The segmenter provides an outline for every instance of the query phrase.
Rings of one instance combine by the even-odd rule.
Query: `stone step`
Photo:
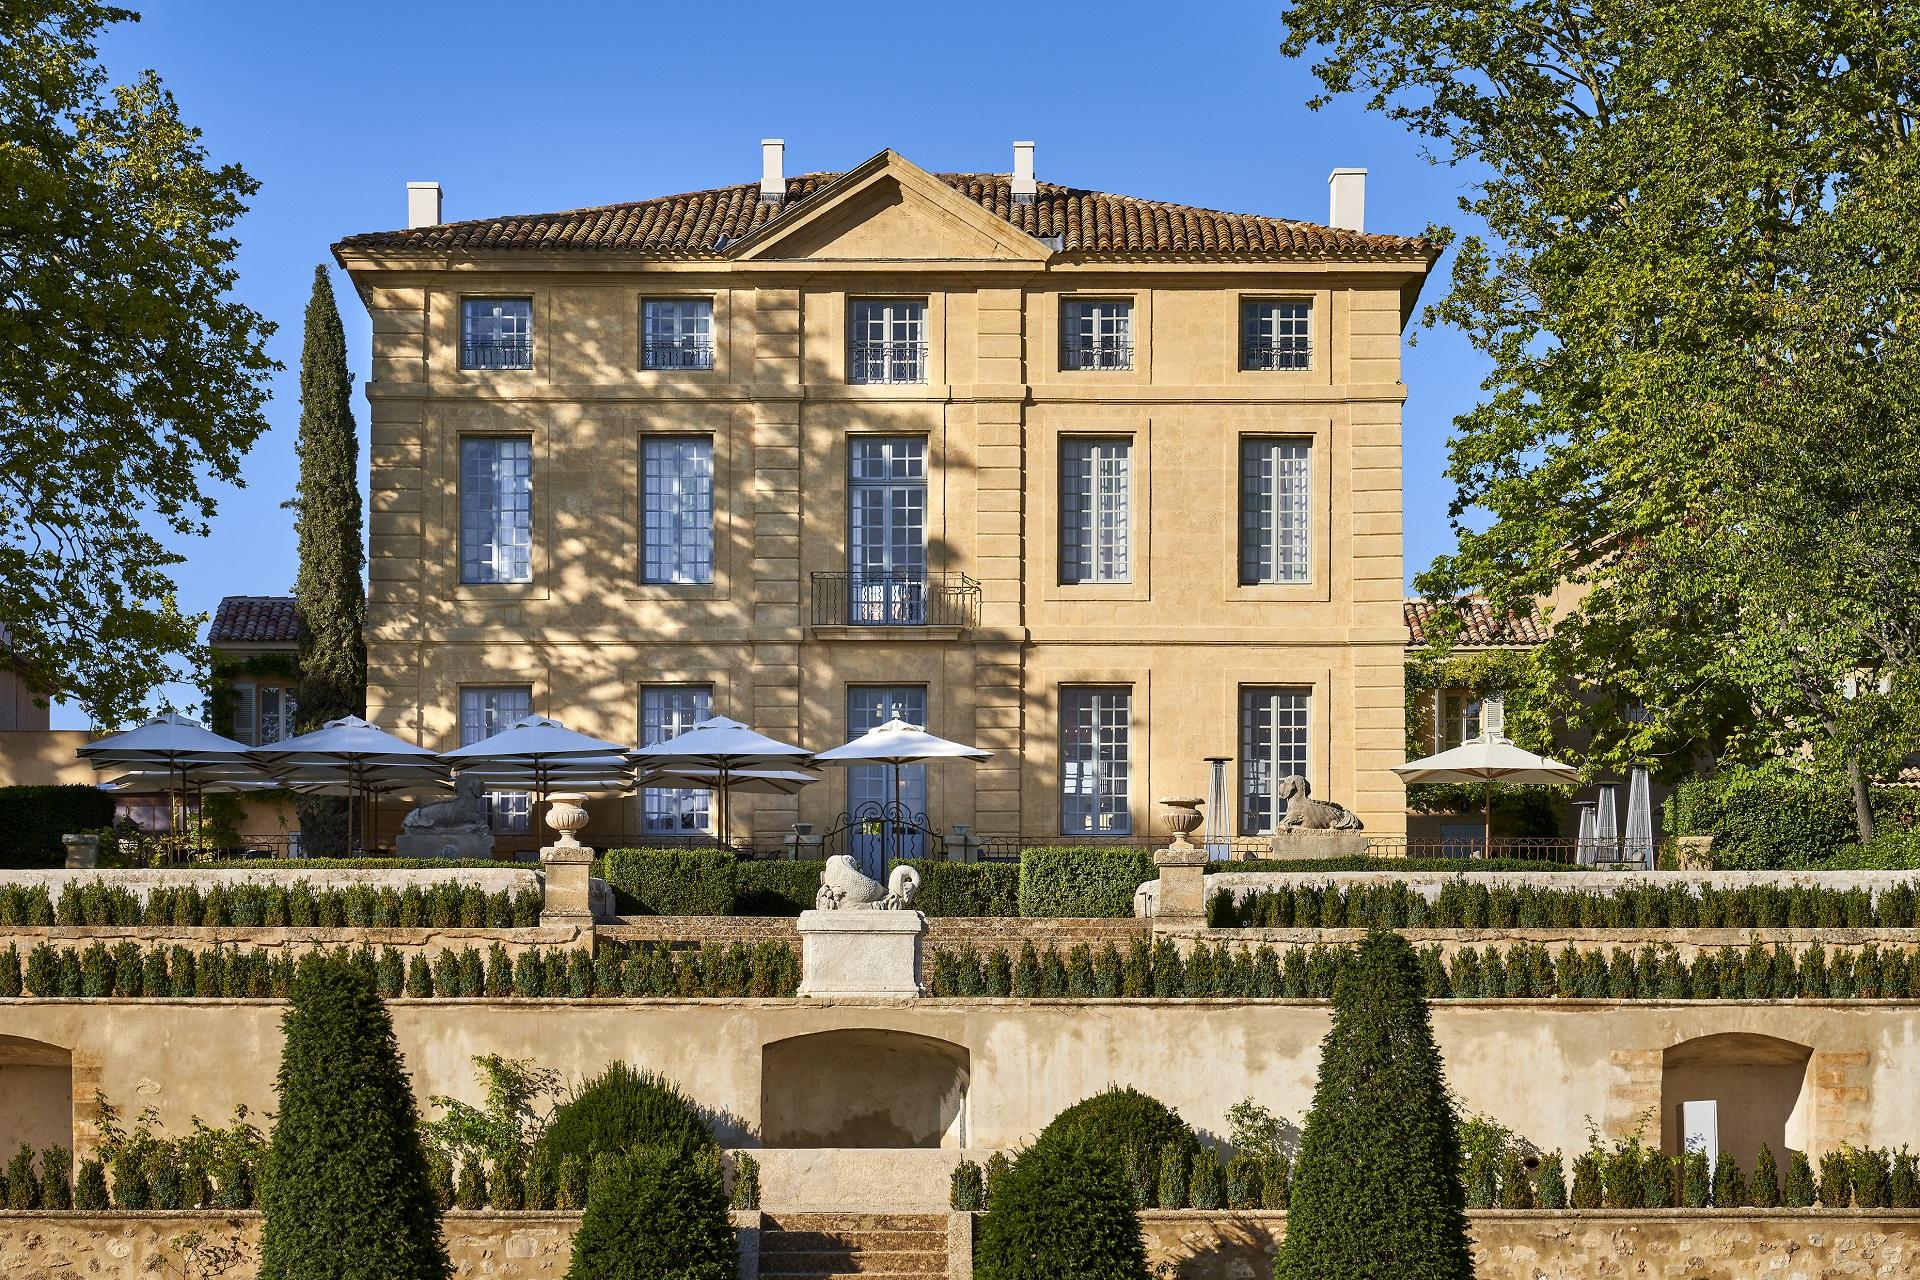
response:
[[[891,1273],[884,1272],[826,1271],[781,1273],[781,1280],[946,1280],[947,1271],[944,1262],[939,1270]],[[768,1274],[763,1267],[762,1274]]]
[[[828,1231],[855,1233],[884,1230],[936,1231],[945,1234],[949,1215],[942,1213],[902,1213],[806,1212],[768,1211],[765,1216],[764,1228],[769,1231],[784,1232],[807,1231],[813,1232]]]
[[[916,1250],[839,1249],[768,1252],[763,1238],[759,1272],[764,1276],[787,1276],[851,1273],[866,1275],[912,1275],[934,1277],[945,1276],[948,1258],[945,1248]]]
[[[844,1253],[851,1250],[876,1251],[944,1251],[948,1237],[945,1231],[865,1231],[859,1232],[762,1230],[761,1254],[834,1251]]]

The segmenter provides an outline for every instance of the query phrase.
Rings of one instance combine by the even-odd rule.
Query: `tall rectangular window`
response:
[[[1249,300],[1241,304],[1241,369],[1246,370],[1305,370],[1311,367],[1311,305],[1304,301]]]
[[[709,299],[646,299],[643,303],[643,368],[709,370],[713,365],[713,302]]]
[[[1128,370],[1133,368],[1132,300],[1128,299],[1076,299],[1063,303],[1061,323],[1061,368],[1068,370]]]
[[[461,367],[468,369],[532,369],[531,298],[466,298],[462,304]]]
[[[651,584],[704,584],[713,582],[713,440],[709,437],[648,437],[642,445],[642,524],[643,558],[642,581]]]
[[[866,384],[923,383],[927,381],[927,348],[924,300],[858,300],[851,304],[849,313],[847,376],[849,382]]]
[[[298,710],[294,689],[285,686],[261,685],[254,682],[237,682],[231,688],[232,721],[231,737],[250,746],[271,745],[295,736]]]
[[[464,437],[460,443],[460,495],[461,581],[465,583],[522,583],[531,581],[531,439],[527,437]]]
[[[1277,820],[1275,792],[1279,781],[1292,776],[1307,777],[1310,693],[1300,689],[1264,686],[1246,686],[1240,693],[1241,831],[1243,835],[1265,834]]]
[[[711,716],[712,693],[710,685],[646,686],[641,695],[641,746],[652,746],[690,730],[694,724]],[[710,827],[711,791],[703,789],[677,788],[650,788],[643,790],[643,830],[649,834],[691,836],[706,832]]]
[[[527,686],[473,686],[460,689],[459,720],[460,745],[468,746],[487,738],[531,714],[531,689]],[[527,834],[530,830],[530,793],[519,791],[498,791],[485,793],[491,827],[496,834]]]
[[[1307,441],[1272,438],[1244,438],[1241,445],[1240,506],[1240,582],[1244,585],[1298,583],[1310,580],[1309,533],[1311,478],[1311,445]]]
[[[1458,747],[1479,737],[1482,725],[1482,699],[1468,690],[1453,689],[1440,691],[1440,730],[1435,748],[1442,751]]]
[[[1129,578],[1130,486],[1130,438],[1076,438],[1062,439],[1060,479],[1060,580],[1065,584],[1126,582]]]
[[[1061,831],[1068,835],[1122,835],[1130,833],[1130,689],[1123,687],[1064,688],[1061,692]]]
[[[856,625],[925,625],[928,593],[926,440],[920,437],[858,435],[849,441],[849,622]]]

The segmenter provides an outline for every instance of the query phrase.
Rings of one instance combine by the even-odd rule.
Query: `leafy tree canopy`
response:
[[[180,561],[160,537],[201,535],[214,512],[213,484],[241,484],[240,459],[263,430],[264,378],[275,366],[262,347],[272,325],[232,299],[234,242],[228,233],[258,185],[236,165],[215,166],[153,71],[111,89],[94,47],[101,29],[136,15],[92,0],[11,0],[0,12],[0,460],[0,623],[14,659],[45,690],[71,696],[100,723],[116,722],[136,710],[168,672],[170,657],[193,649],[197,621],[178,612],[169,568]]]
[[[1595,733],[1591,761],[1607,768],[1652,759],[1671,777],[1701,754],[1747,760],[1812,742],[1818,759],[1855,778],[1863,835],[1872,834],[1864,777],[1891,767],[1920,726],[1920,325],[1920,154],[1913,131],[1920,90],[1920,9],[1904,0],[1680,0],[1565,5],[1515,0],[1470,9],[1426,0],[1383,6],[1360,0],[1297,0],[1286,13],[1288,54],[1312,53],[1326,96],[1355,92],[1433,143],[1440,161],[1466,165],[1473,180],[1460,204],[1485,230],[1459,240],[1449,292],[1427,316],[1460,327],[1492,363],[1481,404],[1457,419],[1450,465],[1458,546],[1417,580],[1422,591],[1442,599],[1475,589],[1522,613],[1559,591],[1568,605],[1544,654],[1566,720]]]

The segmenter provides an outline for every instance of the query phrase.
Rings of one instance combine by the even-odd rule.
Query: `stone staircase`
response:
[[[765,1280],[948,1280],[948,1218],[946,1214],[769,1212],[763,1220],[759,1244],[759,1278]]]

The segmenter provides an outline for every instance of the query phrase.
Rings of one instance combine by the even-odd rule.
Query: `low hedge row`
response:
[[[1019,914],[1020,866],[1013,863],[959,863],[929,860],[903,860],[895,865],[910,865],[922,875],[922,884],[913,906],[931,917],[1011,917]]]
[[[1920,1158],[1907,1151],[1844,1146],[1823,1154],[1817,1173],[1804,1152],[1786,1150],[1784,1171],[1768,1145],[1761,1145],[1750,1177],[1731,1153],[1710,1162],[1703,1151],[1670,1156],[1630,1138],[1606,1149],[1595,1145],[1574,1158],[1569,1176],[1561,1151],[1546,1153],[1532,1172],[1517,1148],[1470,1158],[1464,1177],[1467,1208],[1624,1210],[1681,1208],[1920,1209]]]
[[[1358,927],[1499,928],[1522,927],[1635,928],[1920,928],[1920,886],[1910,880],[1887,885],[1875,895],[1866,890],[1757,885],[1735,889],[1680,884],[1589,890],[1479,884],[1465,881],[1445,884],[1432,904],[1404,884],[1306,885],[1249,893],[1237,899],[1225,890],[1214,894],[1208,904],[1208,922],[1216,927]]]
[[[1143,1155],[1128,1147],[1120,1150],[1122,1173],[1137,1209],[1184,1209],[1287,1210],[1290,1197],[1290,1163],[1285,1155],[1238,1151],[1223,1167],[1215,1150],[1195,1144],[1169,1144]],[[997,1152],[983,1165],[963,1159],[950,1176],[949,1205],[956,1211],[979,1211],[985,1208],[1011,1163]]]
[[[1352,857],[1312,859],[1255,859],[1220,863],[1213,869],[1221,871],[1335,872],[1436,873],[1501,872],[1581,872],[1592,870],[1575,864],[1536,859],[1502,858],[1474,859],[1441,857],[1433,858],[1356,856]]]
[[[152,888],[145,900],[124,888],[96,881],[66,884],[56,900],[43,885],[0,884],[0,925],[339,927],[525,928],[537,926],[543,899],[539,889],[485,891],[450,881],[401,889],[364,885],[326,887],[307,883],[217,885],[204,891],[192,886]]]
[[[0,867],[60,867],[66,858],[61,835],[84,832],[111,825],[116,805],[112,795],[90,785],[0,787]]]
[[[722,850],[619,849],[605,855],[602,874],[615,891],[617,908],[625,914],[665,915],[793,916],[812,908],[825,866],[824,860],[741,860]],[[909,865],[921,873],[922,885],[914,906],[929,916],[1012,916],[1019,913],[1020,868],[1010,863],[963,864],[925,860],[898,860],[894,865]],[[1127,914],[1131,914],[1131,887],[1127,888]]]
[[[784,941],[683,949],[660,943],[603,945],[591,954],[578,949],[535,948],[512,955],[502,946],[441,951],[431,962],[422,953],[408,957],[393,948],[338,948],[371,976],[383,996],[421,998],[784,997],[796,994],[800,976],[798,954]],[[82,949],[40,943],[23,956],[14,944],[0,951],[0,997],[167,998],[285,998],[289,992],[297,960],[288,954],[260,949],[216,948],[198,953],[184,946],[143,948],[133,941],[110,947],[98,942]]]
[[[1420,956],[1428,998],[1623,999],[1920,999],[1920,955],[1868,944],[1856,950],[1828,950],[1817,944],[1799,952],[1758,944],[1701,953],[1689,962],[1670,947],[1579,951],[1524,944],[1463,950],[1446,959],[1437,945],[1421,949]],[[1318,946],[1279,954],[1273,949],[1200,944],[1184,958],[1169,939],[1135,940],[1124,951],[1112,943],[1040,952],[1029,942],[1014,958],[999,950],[933,948],[928,955],[928,986],[935,996],[1042,998],[1328,998],[1350,948]]]
[[[1158,876],[1151,853],[1145,849],[1122,846],[1062,846],[1024,849],[1020,855],[1018,887],[1018,913],[1030,918],[1131,918],[1137,886]]]

